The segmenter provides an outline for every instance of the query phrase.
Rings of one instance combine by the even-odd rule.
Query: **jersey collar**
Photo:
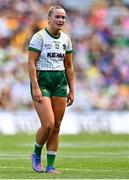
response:
[[[45,30],[52,38],[56,39],[60,38],[61,33],[60,32],[59,36],[54,36],[49,32],[47,28],[45,28]]]

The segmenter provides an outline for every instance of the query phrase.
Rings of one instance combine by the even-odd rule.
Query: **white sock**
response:
[[[43,145],[41,145],[35,142],[35,145],[38,147],[43,147]]]
[[[57,153],[56,151],[47,151],[47,154],[54,155],[58,154]]]

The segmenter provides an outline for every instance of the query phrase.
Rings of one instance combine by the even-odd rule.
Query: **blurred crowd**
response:
[[[48,10],[51,5],[61,5],[66,9],[67,15],[67,22],[63,30],[71,37],[73,43],[74,55],[75,79],[75,102],[73,108],[72,106],[73,111],[98,110],[129,110],[129,0],[95,0],[89,1],[88,7],[81,9],[77,7],[67,7],[65,1],[61,0],[0,0],[0,110],[5,110],[14,111],[21,108],[33,108],[29,87],[29,79],[27,69],[27,57],[28,53],[27,46],[32,35],[39,30],[47,26],[47,14]]]

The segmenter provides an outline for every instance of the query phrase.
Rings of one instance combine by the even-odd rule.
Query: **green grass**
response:
[[[22,135],[10,136],[6,136],[0,135],[0,179],[129,179],[129,135],[122,135],[100,134],[94,134],[66,135],[60,137],[60,146],[55,164],[57,169],[61,171],[61,175],[46,174],[44,173],[40,174],[34,173],[31,167],[31,153],[33,150],[33,145],[35,137],[32,135],[20,134]],[[46,164],[46,152],[44,149],[43,154],[44,163]]]

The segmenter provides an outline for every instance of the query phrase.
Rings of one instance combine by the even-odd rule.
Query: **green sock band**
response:
[[[42,147],[44,146],[36,144],[35,145],[34,153],[40,156],[41,156]]]
[[[47,166],[53,166],[54,164],[55,159],[56,155],[57,154],[47,154]]]

